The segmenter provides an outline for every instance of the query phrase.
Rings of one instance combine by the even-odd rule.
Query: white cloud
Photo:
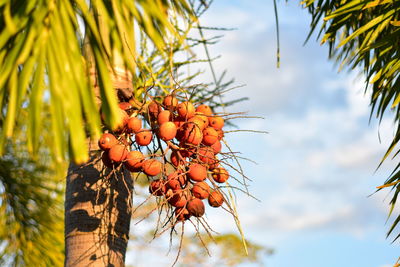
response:
[[[247,228],[269,233],[274,232],[285,233],[305,231],[333,231],[345,233],[360,238],[372,231],[383,228],[388,209],[388,201],[383,202],[382,195],[378,193],[371,198],[367,198],[389,173],[379,173],[373,177],[374,171],[383,155],[392,134],[392,124],[390,119],[385,118],[380,127],[383,143],[379,144],[377,123],[368,126],[368,96],[364,96],[360,80],[354,82],[354,77],[348,76],[338,82],[334,79],[322,91],[343,91],[345,104],[333,107],[315,106],[305,107],[302,115],[280,112],[267,116],[266,120],[245,120],[240,122],[240,126],[245,129],[268,130],[270,134],[256,138],[230,136],[231,140],[238,150],[253,155],[260,165],[250,168],[250,176],[255,180],[253,188],[256,197],[262,197],[263,204],[257,205],[250,199],[239,202],[244,212],[242,218]],[[314,81],[318,84],[322,81]]]

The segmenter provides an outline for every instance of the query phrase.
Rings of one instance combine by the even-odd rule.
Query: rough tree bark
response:
[[[131,202],[132,188],[132,180],[129,172],[125,169],[114,173],[102,170],[103,165],[99,156],[101,153],[92,147],[90,154],[91,158],[89,162],[84,165],[77,166],[71,162],[68,172],[65,205],[65,266],[105,266],[109,267],[114,266],[124,266],[125,255],[128,241],[132,206]]]

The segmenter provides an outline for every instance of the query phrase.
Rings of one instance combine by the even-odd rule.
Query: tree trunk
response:
[[[105,168],[101,158],[101,152],[97,144],[97,140],[91,140],[89,144],[90,161],[80,166],[71,163],[68,170],[66,190],[65,207],[65,267],[80,266],[113,267],[124,266],[126,252],[129,235],[129,231],[132,209],[132,196],[133,182],[129,171],[122,164],[118,169],[112,170]],[[132,75],[118,64],[114,64],[113,69],[113,85],[117,92],[132,92]],[[98,104],[100,105],[100,99],[95,69],[92,65],[90,74]]]
[[[104,266],[111,267],[124,266],[125,254],[129,236],[129,229],[132,207],[132,189],[133,183],[129,172],[122,166],[120,171],[116,171],[112,172],[103,168],[103,164],[100,158],[100,153],[92,144],[90,154],[90,161],[83,165],[78,166],[71,163],[68,170],[65,206],[65,266]]]

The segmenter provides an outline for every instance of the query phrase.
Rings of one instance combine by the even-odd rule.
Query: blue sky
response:
[[[276,48],[275,25],[272,1],[218,0],[213,4],[202,20],[203,26],[218,26],[238,29],[227,33],[221,42],[210,48],[212,56],[222,55],[215,65],[217,71],[228,70],[228,76],[235,78],[237,83],[247,85],[228,94],[226,100],[232,99],[246,95],[251,99],[230,108],[231,112],[248,111],[250,115],[263,116],[265,120],[253,119],[237,120],[236,124],[242,129],[269,131],[268,135],[245,133],[234,133],[226,135],[228,142],[245,156],[255,160],[259,165],[243,162],[246,173],[253,179],[250,190],[261,202],[239,194],[239,212],[247,238],[275,249],[276,253],[265,258],[264,265],[271,267],[359,267],[391,267],[399,256],[399,244],[391,244],[391,239],[384,238],[391,221],[385,225],[388,208],[388,193],[384,192],[368,197],[377,185],[381,185],[394,165],[388,161],[378,172],[374,172],[393,134],[392,120],[389,115],[379,126],[375,121],[368,123],[369,114],[368,95],[364,95],[362,77],[353,72],[338,72],[333,63],[327,59],[327,48],[319,45],[314,36],[304,47],[303,43],[308,33],[310,18],[297,2],[278,2],[281,37],[281,69],[276,68]],[[217,231],[224,232],[236,231],[233,219],[227,222],[225,213],[219,210],[207,213],[209,221]],[[383,140],[379,143],[378,130]]]

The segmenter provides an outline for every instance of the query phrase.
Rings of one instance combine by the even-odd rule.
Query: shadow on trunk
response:
[[[122,166],[115,170],[110,171],[104,167],[98,151],[92,151],[90,161],[83,165],[70,164],[68,172],[66,193],[65,210],[65,220],[66,266],[124,266],[124,261],[129,234],[129,227],[132,209],[132,193],[133,183],[129,172]]]

